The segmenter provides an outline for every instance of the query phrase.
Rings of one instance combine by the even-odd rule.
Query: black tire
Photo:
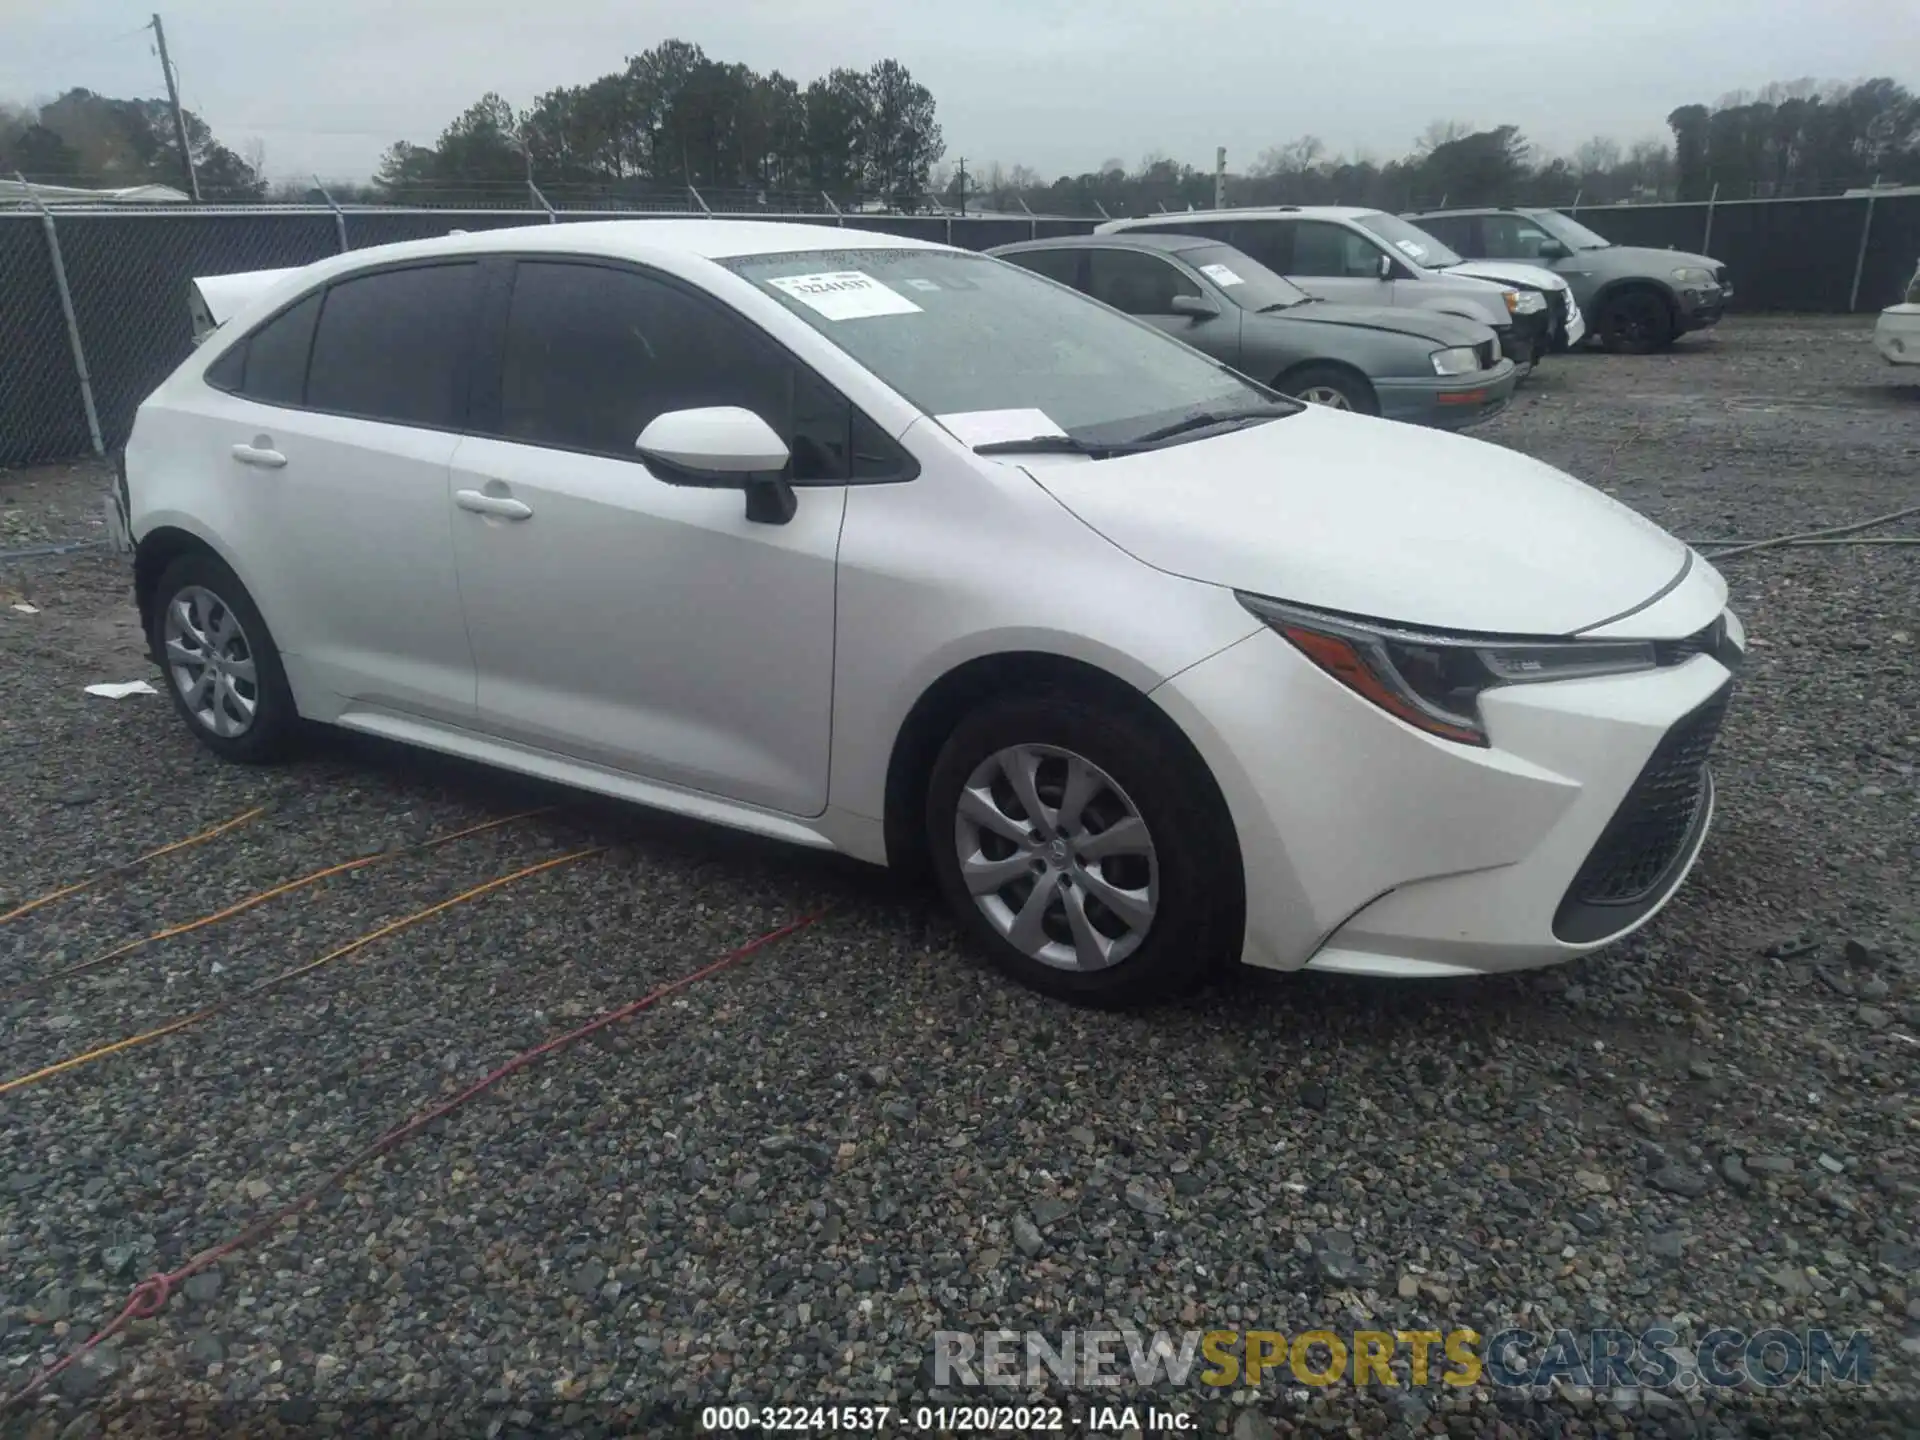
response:
[[[1147,1004],[1187,992],[1239,953],[1244,921],[1243,875],[1232,827],[1216,787],[1197,758],[1150,716],[1060,689],[989,701],[963,719],[948,738],[931,768],[926,807],[927,838],[935,876],[962,928],[1003,971],[1045,994],[1091,1005],[1115,1008]],[[1069,752],[1103,771],[1119,791],[1097,791],[1084,810],[1091,818],[1129,802],[1153,841],[1153,911],[1130,952],[1104,969],[1067,969],[1027,954],[999,932],[975,901],[963,877],[957,831],[961,796],[976,768],[1014,746]],[[1088,888],[1080,900],[1083,912],[1110,926],[1119,923]],[[1048,936],[1071,946],[1065,909],[1049,907]],[[1109,868],[1115,861],[1095,859],[1094,874],[1122,886],[1139,886]],[[1057,804],[1057,785],[1043,766],[1037,788],[1046,804]],[[1007,910],[1022,902],[1022,875],[999,893]],[[1085,840],[1112,824],[1110,819],[1080,829]],[[1142,866],[1148,862],[1129,855],[1123,863]],[[1026,880],[1028,896],[1039,881]]]
[[[1644,354],[1655,353],[1671,345],[1676,335],[1673,312],[1667,300],[1656,290],[1643,286],[1638,286],[1615,293],[1608,298],[1598,318],[1602,346],[1611,353]]]
[[[1334,365],[1307,365],[1287,373],[1276,382],[1276,388],[1293,398],[1305,400],[1308,392],[1318,389],[1335,393],[1344,398],[1346,408],[1360,414],[1375,415],[1379,414],[1379,403],[1372,386],[1361,376]]]
[[[282,759],[292,750],[299,728],[299,717],[276,646],[251,597],[227,564],[208,552],[193,552],[175,559],[163,573],[155,589],[149,646],[162,671],[162,681],[184,723],[197,740],[223,759],[246,764],[266,764]],[[253,709],[250,721],[236,733],[218,733],[208,718],[216,704],[230,720],[237,712],[216,697],[203,711],[188,702],[179,673],[168,652],[167,632],[170,612],[187,591],[200,591],[214,602],[199,613],[217,620],[222,609],[230,611],[242,637],[238,648],[230,640],[226,648],[253,660],[252,680],[235,679],[234,692],[242,696],[250,689]]]

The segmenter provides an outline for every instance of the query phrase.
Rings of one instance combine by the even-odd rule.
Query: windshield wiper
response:
[[[973,447],[974,453],[984,455],[1019,453],[1044,453],[1051,452],[1080,454],[1098,458],[1111,454],[1122,447],[1110,445],[1093,445],[1065,434],[1045,434],[1019,439],[1011,439],[987,442]]]
[[[1249,422],[1279,418],[1295,412],[1286,409],[1266,408],[1203,413],[1163,426],[1136,437],[1128,443],[1133,446],[1142,446],[1195,430],[1237,422]]]
[[[1260,307],[1256,313],[1269,313],[1286,310],[1315,302],[1319,297],[1308,296],[1298,300],[1288,301],[1276,301]]]

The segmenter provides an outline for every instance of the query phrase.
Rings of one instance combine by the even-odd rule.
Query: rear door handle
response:
[[[235,444],[231,450],[232,458],[238,463],[258,468],[276,469],[285,467],[288,461],[283,454],[265,444],[257,443],[267,441],[267,436],[256,437],[256,444]]]
[[[464,489],[455,492],[456,504],[464,510],[501,519],[520,520],[530,518],[534,511],[525,503],[509,497],[490,495],[476,490]]]

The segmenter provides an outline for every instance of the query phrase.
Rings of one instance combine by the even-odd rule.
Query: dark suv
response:
[[[1717,325],[1734,294],[1724,264],[1709,257],[1671,250],[1616,245],[1557,210],[1532,208],[1487,208],[1411,213],[1404,217],[1469,259],[1515,260],[1546,267],[1565,279],[1605,348],[1630,353],[1647,353],[1665,348],[1679,335]]]

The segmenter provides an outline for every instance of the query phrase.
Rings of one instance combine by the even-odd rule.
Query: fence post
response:
[[[536,202],[540,205],[547,215],[549,223],[559,223],[557,213],[531,179],[530,178],[527,182],[529,191]]]
[[[1570,218],[1577,216],[1577,212],[1582,198],[1584,194],[1584,188],[1582,187],[1577,190],[1569,212]]]
[[[1109,221],[1111,217],[1102,204],[1096,198],[1092,202],[1099,213],[1103,221]]]
[[[836,218],[836,225],[844,226],[844,216],[829,194],[822,189],[821,197],[826,204],[829,210]]]
[[[1849,313],[1857,311],[1858,298],[1863,276],[1864,264],[1868,249],[1877,190],[1880,183],[1880,176],[1876,175],[1873,182],[1873,189],[1867,197],[1865,215],[1850,292]]]
[[[332,211],[334,217],[340,252],[345,254],[350,248],[345,221],[343,212],[328,191],[316,173],[313,177],[315,185],[325,202]]]
[[[1037,239],[1037,221],[1023,196],[1016,196],[1018,202],[1029,217],[1030,239]]]
[[[105,455],[105,448],[93,391],[53,215],[43,200],[20,173],[16,171],[16,177],[34,200],[40,213],[69,342],[71,355],[76,369],[82,403],[94,454]]]
[[[711,211],[697,189],[689,183],[687,189],[703,214],[712,215]]]
[[[1719,187],[1719,182],[1715,182],[1712,188],[1707,206],[1702,247],[1702,254],[1710,255],[1711,239],[1714,213]]]

